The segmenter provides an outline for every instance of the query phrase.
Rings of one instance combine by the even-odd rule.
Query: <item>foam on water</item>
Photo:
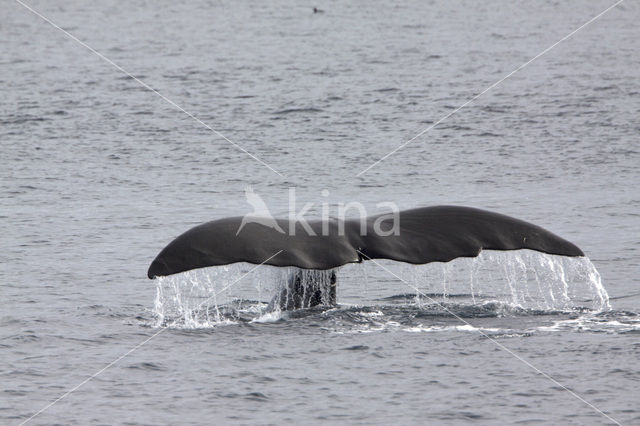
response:
[[[594,332],[615,334],[624,333],[640,333],[640,317],[638,314],[629,312],[615,312],[613,313],[604,312],[600,313],[590,313],[571,319],[555,321],[552,325],[538,327],[537,330],[554,332],[559,331]]]
[[[250,321],[252,322],[257,323],[271,323],[279,321],[286,317],[286,311],[274,310],[276,311],[269,311],[264,313],[260,316]]]
[[[387,261],[376,261],[401,278],[402,282],[372,262],[348,265],[338,270],[338,301],[358,306],[413,305],[435,312],[450,313],[450,305],[455,302],[453,309],[468,316],[493,314],[516,315],[522,311],[564,311],[587,308],[593,311],[610,310],[609,298],[595,267],[587,257],[573,258],[550,255],[527,250],[513,251],[484,251],[478,257],[457,259],[451,262],[416,265]],[[226,324],[234,324],[239,321],[274,322],[283,318],[277,303],[273,303],[274,296],[281,295],[289,277],[301,270],[291,267],[256,266],[244,263],[199,269],[158,279],[154,313],[157,326],[188,328],[203,328]],[[375,316],[379,310],[362,314],[368,317]]]

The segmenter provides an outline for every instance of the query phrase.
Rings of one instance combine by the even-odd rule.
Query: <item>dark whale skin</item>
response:
[[[457,206],[432,206],[399,212],[399,235],[380,236],[375,233],[374,223],[384,214],[366,218],[366,235],[362,234],[360,220],[347,220],[342,224],[336,219],[329,220],[327,236],[322,233],[322,221],[308,221],[316,236],[309,235],[299,222],[295,224],[295,235],[289,235],[289,220],[275,219],[286,234],[258,223],[246,223],[237,236],[243,217],[226,218],[205,223],[190,229],[169,243],[158,255],[149,267],[148,278],[153,278],[205,267],[243,262],[276,266],[293,266],[305,269],[325,270],[368,259],[388,259],[415,264],[434,262],[447,262],[459,257],[475,257],[483,250],[507,250],[528,249],[550,254],[576,257],[585,255],[576,245],[536,225],[504,215],[476,208]],[[390,230],[391,220],[382,220],[382,231]],[[343,235],[339,235],[339,229],[344,226]]]

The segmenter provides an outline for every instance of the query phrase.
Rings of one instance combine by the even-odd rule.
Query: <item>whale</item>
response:
[[[295,267],[298,272],[292,274],[285,286],[286,294],[275,295],[281,308],[292,309],[335,304],[335,270],[341,266],[373,259],[386,259],[413,264],[425,264],[433,262],[447,262],[462,257],[477,257],[482,250],[512,250],[527,249],[549,254],[573,257],[585,256],[582,250],[572,243],[537,225],[499,213],[466,206],[432,206],[400,211],[396,219],[385,215],[377,215],[356,219],[292,222],[286,219],[274,219],[278,227],[266,226],[258,221],[247,222],[242,216],[224,218],[197,225],[177,237],[161,250],[148,268],[147,276],[152,279],[200,268],[244,262],[259,265],[263,264],[280,267]],[[380,232],[391,225],[391,219],[397,220],[395,232]]]

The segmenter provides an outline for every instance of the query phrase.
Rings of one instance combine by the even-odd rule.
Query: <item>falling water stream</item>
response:
[[[563,312],[580,309],[598,312],[610,309],[609,298],[596,269],[587,257],[574,258],[550,255],[528,250],[510,252],[484,251],[477,257],[457,259],[451,262],[416,265],[387,261],[368,262],[347,265],[337,270],[338,306],[374,307],[409,306],[420,308],[445,307],[454,304],[459,307],[496,306],[539,312]],[[253,271],[254,265],[238,263],[230,265],[200,269],[157,279],[156,297],[154,309],[155,325],[183,328],[203,328],[243,321],[260,321],[266,318],[280,318],[280,304],[272,302],[286,294],[288,278],[297,273],[303,273],[310,283],[317,274],[326,274],[326,271],[306,271],[291,267],[263,266]]]

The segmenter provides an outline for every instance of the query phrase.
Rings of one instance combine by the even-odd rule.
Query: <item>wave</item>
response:
[[[572,332],[581,333],[640,334],[640,315],[632,312],[620,311],[595,312],[585,308],[576,308],[564,311],[545,311],[521,308],[507,303],[489,302],[478,305],[447,304],[391,306],[387,305],[318,307],[293,311],[264,311],[265,304],[253,301],[243,301],[235,305],[235,309],[209,310],[208,317],[203,313],[197,318],[167,318],[164,324],[152,324],[156,326],[180,329],[208,329],[212,331],[221,327],[260,327],[256,332],[281,333],[287,330],[303,333],[318,329],[330,334],[354,334],[388,332],[417,333],[475,333],[484,338],[498,338],[526,337],[542,334]]]
[[[275,115],[283,115],[295,113],[311,113],[322,112],[322,109],[320,109],[312,107],[307,107],[309,108],[293,108],[280,110],[273,113]]]

